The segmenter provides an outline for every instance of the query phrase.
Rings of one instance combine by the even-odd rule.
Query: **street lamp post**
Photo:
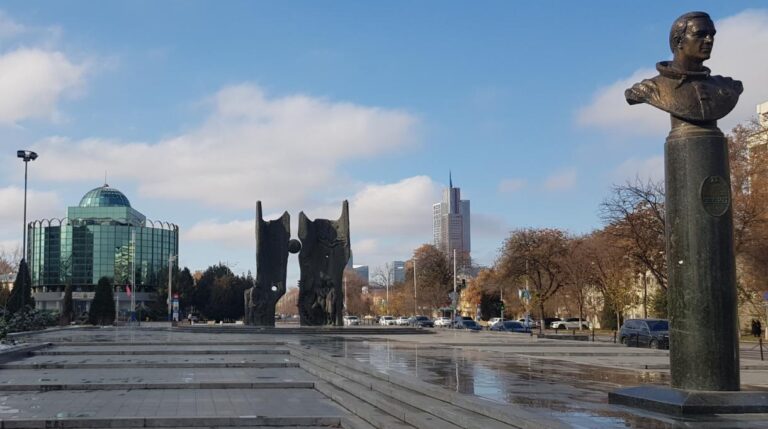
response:
[[[168,321],[171,322],[172,320],[172,279],[172,264],[176,259],[177,255],[169,255],[168,270],[168,278],[169,276],[168,283]]]
[[[17,150],[17,157],[22,159],[24,163],[25,167],[24,188],[24,202],[23,225],[23,243],[22,260],[26,260],[26,238],[27,224],[26,220],[27,208],[27,192],[28,170],[28,165],[29,161],[35,160],[38,156],[36,152],[25,150]]]
[[[414,256],[413,263],[413,271],[414,293],[414,316],[418,315],[417,304],[417,285],[416,264],[416,259]]]

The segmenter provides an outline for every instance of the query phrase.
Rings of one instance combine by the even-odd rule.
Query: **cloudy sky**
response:
[[[473,257],[482,264],[492,263],[506,234],[518,227],[558,227],[580,234],[601,226],[597,208],[611,186],[637,176],[659,178],[663,175],[662,151],[669,118],[648,106],[626,106],[622,91],[633,83],[654,75],[655,62],[671,58],[666,39],[671,22],[685,11],[700,9],[710,12],[718,28],[713,59],[706,64],[716,73],[743,80],[745,89],[738,107],[720,124],[724,131],[754,115],[756,103],[768,100],[768,9],[761,1],[649,1],[640,6],[623,2],[530,2],[488,1],[477,4],[454,1],[401,2],[95,1],[55,2],[5,1],[0,14],[0,246],[10,248],[21,242],[23,165],[15,156],[16,149],[34,149],[41,157],[30,165],[29,218],[60,217],[89,190],[106,182],[125,193],[134,207],[150,218],[180,224],[180,264],[199,270],[223,260],[239,273],[254,269],[253,215],[256,200],[261,200],[268,219],[289,210],[294,237],[300,210],[310,217],[338,218],[343,199],[349,199],[355,263],[377,267],[387,261],[408,259],[416,246],[431,241],[431,207],[447,184],[449,169],[464,198],[471,200]],[[294,255],[288,282],[298,277]]]

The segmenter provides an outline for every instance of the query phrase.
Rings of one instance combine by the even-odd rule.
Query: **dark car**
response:
[[[619,333],[619,339],[622,344],[629,346],[668,349],[669,347],[669,324],[668,320],[662,319],[629,319],[624,321]]]
[[[457,321],[454,326],[455,329],[466,329],[474,331],[478,331],[482,330],[482,326],[473,320],[467,320],[463,319],[459,322]]]
[[[527,333],[531,330],[525,326],[521,323],[517,321],[506,320],[495,324],[490,328],[493,331],[514,332]]]
[[[434,322],[429,318],[425,316],[414,316],[409,319],[409,325],[413,326],[422,327],[430,327],[430,328],[434,327]]]

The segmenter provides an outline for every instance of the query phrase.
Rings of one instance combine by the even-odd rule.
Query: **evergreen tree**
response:
[[[96,287],[93,301],[92,301],[89,314],[89,323],[95,325],[103,325],[112,324],[114,321],[114,309],[115,305],[111,279],[107,277],[102,277],[99,281]]]
[[[60,316],[60,324],[66,326],[72,322],[73,318],[73,311],[74,313],[72,294],[72,288],[71,284],[67,284],[65,288],[63,301],[62,308],[62,312]]]
[[[34,308],[34,301],[31,295],[31,280],[27,263],[22,259],[20,263],[18,273],[6,307],[6,317],[19,312],[25,312]]]

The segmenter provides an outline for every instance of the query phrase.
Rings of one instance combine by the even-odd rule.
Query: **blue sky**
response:
[[[548,226],[583,234],[601,226],[597,208],[613,184],[638,176],[658,178],[663,176],[662,150],[669,119],[647,106],[626,107],[622,89],[652,74],[655,62],[671,57],[666,40],[671,22],[684,11],[707,10],[719,28],[710,66],[714,72],[743,80],[746,87],[738,108],[720,124],[724,131],[754,114],[756,103],[768,100],[768,9],[763,2],[651,1],[638,5],[613,1],[591,2],[427,1],[421,2],[85,1],[51,2],[7,1],[0,8],[0,207],[0,246],[10,248],[20,243],[24,165],[15,158],[15,149],[31,148],[41,155],[30,167],[30,218],[61,216],[89,190],[107,182],[125,193],[134,207],[152,219],[169,220],[181,225],[181,264],[197,270],[222,260],[231,263],[236,273],[254,269],[253,216],[255,201],[260,199],[269,218],[289,210],[295,237],[298,214],[302,209],[311,217],[337,218],[343,198],[350,199],[355,263],[375,266],[409,258],[414,247],[431,240],[431,204],[438,201],[450,171],[464,198],[471,199],[473,255],[480,264],[491,264],[505,236],[514,228]],[[293,256],[289,278],[298,277]]]

